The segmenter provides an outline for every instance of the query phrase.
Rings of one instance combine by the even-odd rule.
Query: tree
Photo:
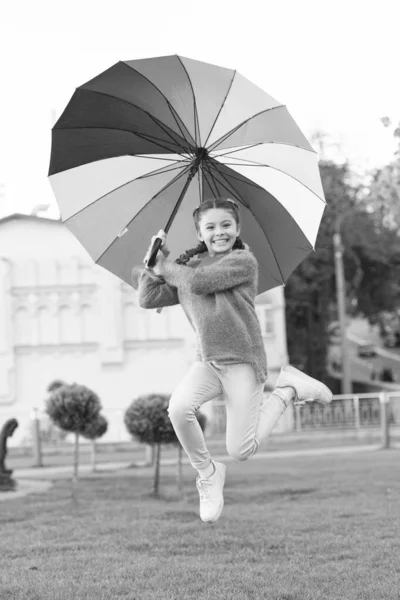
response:
[[[95,392],[83,385],[74,383],[69,385],[64,384],[56,388],[49,397],[46,403],[46,412],[58,427],[64,430],[75,434],[73,473],[73,480],[78,479],[79,447],[79,435],[93,423],[98,419],[101,408],[100,400]]]
[[[327,380],[326,371],[326,357],[328,341],[327,327],[332,318],[332,299],[335,299],[335,275],[333,245],[333,234],[340,216],[353,210],[356,203],[357,189],[353,182],[348,164],[339,165],[329,161],[320,164],[321,177],[327,204],[321,223],[316,244],[316,250],[307,257],[292,274],[285,286],[286,314],[288,345],[290,361],[322,381]]]
[[[161,454],[161,446],[170,444],[178,446],[177,482],[180,493],[183,493],[182,478],[182,470],[181,466],[182,450],[180,444],[168,415],[169,396],[161,394],[151,394],[138,397],[127,409],[124,418],[125,424],[130,434],[140,442],[156,447],[156,454],[154,478],[153,492],[154,496],[159,497],[160,462]],[[196,416],[203,430],[207,421],[203,413],[197,412]]]
[[[96,419],[90,422],[83,428],[81,432],[82,436],[90,440],[91,440],[92,450],[92,458],[91,463],[93,473],[96,469],[96,440],[103,436],[107,432],[108,424],[106,419],[103,415],[99,414]]]
[[[326,355],[328,343],[327,330],[329,323],[337,317],[333,237],[334,231],[340,229],[344,251],[344,263],[346,283],[346,298],[348,302],[348,313],[361,314],[373,322],[379,312],[383,310],[391,310],[399,301],[400,261],[400,241],[396,228],[392,227],[389,219],[371,207],[371,190],[356,181],[347,163],[341,164],[325,161],[320,163],[320,171],[327,204],[321,223],[315,249],[292,274],[285,288],[288,347],[291,362],[297,364],[318,379],[327,380],[325,375]]]

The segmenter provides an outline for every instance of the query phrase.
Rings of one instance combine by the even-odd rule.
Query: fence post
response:
[[[381,449],[386,449],[390,447],[389,422],[389,399],[387,393],[383,392],[380,392],[379,397],[380,407],[381,429],[381,438],[382,440]]]
[[[39,467],[43,467],[42,454],[40,432],[40,421],[38,418],[38,409],[33,407],[31,415],[31,425],[32,445],[32,449],[34,461],[33,466]]]
[[[355,395],[353,398],[354,409],[355,425],[356,430],[359,430],[360,428],[360,412],[359,401],[359,397]]]

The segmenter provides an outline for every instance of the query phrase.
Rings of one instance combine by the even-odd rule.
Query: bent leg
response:
[[[211,458],[206,446],[204,436],[195,414],[198,409],[205,403],[219,396],[222,392],[222,387],[218,377],[211,367],[205,362],[196,361],[174,391],[170,400],[168,413],[176,434],[193,467],[198,470],[206,469],[211,463]]]
[[[263,391],[264,385],[257,381],[253,367],[249,364],[241,363],[242,364],[225,365],[225,369],[221,376],[226,397],[227,422],[226,435],[227,450],[230,455],[240,461],[246,460],[255,454],[261,442],[268,436],[287,407],[293,395],[292,390],[278,390],[266,398]]]
[[[242,461],[247,460],[257,451],[258,445],[256,438],[256,433],[260,407],[264,399],[263,390],[263,384],[258,383],[253,367],[245,362],[240,364],[224,365],[224,369],[220,376],[222,381],[225,395],[227,420],[226,431],[226,444],[228,453],[237,460]]]

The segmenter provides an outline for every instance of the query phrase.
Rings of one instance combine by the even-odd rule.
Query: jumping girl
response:
[[[229,199],[212,199],[202,203],[193,214],[199,245],[187,251],[174,262],[167,259],[169,252],[164,231],[153,237],[160,237],[163,242],[153,269],[134,267],[132,274],[133,287],[138,290],[139,306],[149,309],[180,304],[197,335],[197,353],[195,362],[172,394],[169,405],[169,416],[177,436],[198,476],[196,482],[200,497],[200,517],[204,522],[213,523],[220,517],[224,505],[223,490],[226,474],[226,465],[212,460],[206,446],[202,430],[196,418],[196,412],[204,403],[222,395],[226,403],[226,443],[228,454],[240,461],[247,460],[256,453],[260,443],[267,437],[291,402],[302,405],[311,400],[326,404],[333,398],[330,390],[323,384],[291,366],[282,367],[274,392],[266,399],[263,393],[267,372],[266,357],[262,335],[254,304],[258,279],[258,263],[250,248],[240,240],[240,214],[238,204]],[[144,261],[146,266],[151,245]]]

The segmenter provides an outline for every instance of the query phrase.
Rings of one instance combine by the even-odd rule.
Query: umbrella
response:
[[[283,284],[298,264],[313,250],[325,204],[318,165],[318,156],[284,105],[234,70],[179,56],[173,55],[117,63],[76,89],[59,119],[53,127],[49,179],[59,206],[62,221],[85,248],[95,262],[130,284],[132,266],[142,263],[151,236],[161,229],[169,232],[168,241],[172,260],[198,243],[192,217],[193,210],[204,200],[214,197],[228,197],[237,201],[241,208],[241,236],[250,246],[260,265],[258,294]]]

